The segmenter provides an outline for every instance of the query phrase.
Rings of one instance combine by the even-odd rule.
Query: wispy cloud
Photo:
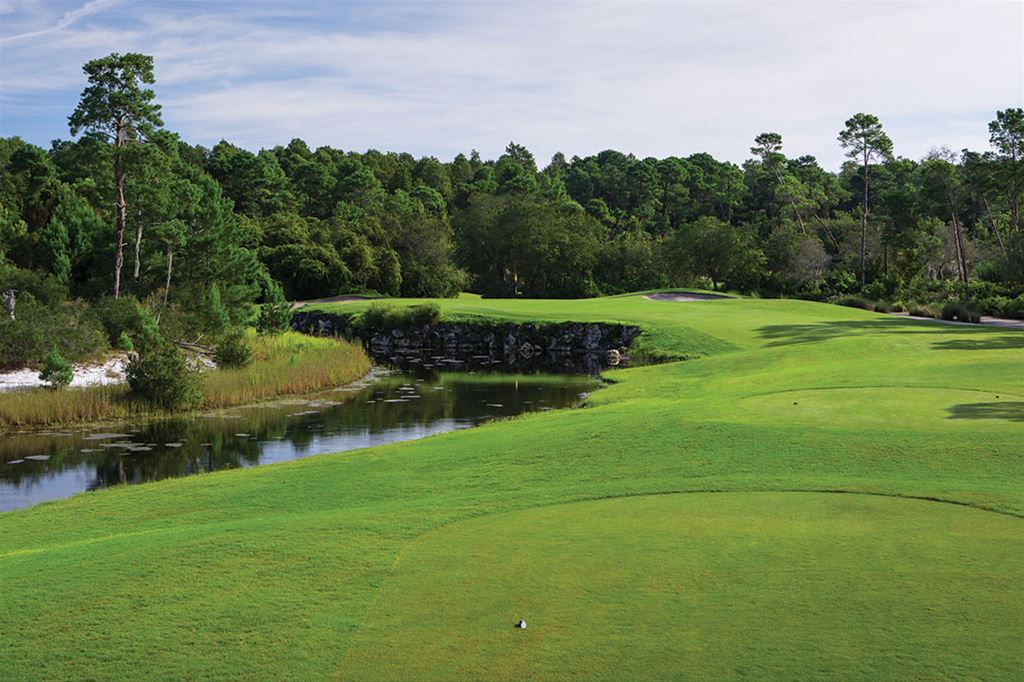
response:
[[[446,157],[473,147],[492,157],[511,139],[529,146],[542,161],[556,151],[581,155],[612,147],[646,156],[706,152],[739,162],[746,158],[752,138],[764,129],[782,132],[790,155],[813,154],[834,168],[843,158],[834,137],[847,116],[862,109],[880,115],[901,154],[918,157],[936,144],[982,148],[987,144],[986,124],[996,109],[1024,105],[1024,6],[1016,3],[418,3],[411,4],[130,2],[98,12],[97,1],[65,12],[60,20],[4,40],[0,78],[0,131],[38,141],[65,135],[64,117],[53,118],[54,101],[74,103],[82,87],[81,63],[112,51],[144,51],[157,59],[157,91],[167,125],[195,143],[211,144],[223,137],[252,148],[286,143],[292,137],[348,149],[398,149]]]
[[[122,0],[91,0],[78,8],[65,12],[57,23],[42,29],[21,33],[0,39],[0,47],[5,47],[12,43],[32,38],[36,38],[61,31],[71,26],[80,19],[105,9],[119,4]],[[13,2],[0,8],[3,13],[11,13],[17,9]]]

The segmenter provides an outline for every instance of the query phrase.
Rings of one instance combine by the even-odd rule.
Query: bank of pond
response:
[[[113,485],[138,483],[219,470],[258,465],[424,437],[530,412],[577,406],[601,383],[591,376],[564,374],[507,374],[491,372],[460,372],[394,371],[379,369],[360,381],[320,393],[175,418],[112,424],[91,428],[10,433],[0,436],[0,512]]]

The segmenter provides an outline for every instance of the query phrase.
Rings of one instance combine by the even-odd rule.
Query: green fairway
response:
[[[260,679],[566,677],[677,678],[1012,679],[1024,660],[1024,333],[922,322],[815,303],[782,300],[654,301],[636,295],[577,301],[482,300],[471,295],[440,303],[447,318],[625,322],[643,325],[642,350],[655,357],[691,357],[686,361],[609,372],[614,384],[592,395],[585,409],[532,415],[418,441],[282,464],[103,491],[0,516],[0,675],[3,679],[106,678]],[[352,311],[367,304],[352,301],[321,307]],[[530,625],[524,632],[511,627],[522,616]]]

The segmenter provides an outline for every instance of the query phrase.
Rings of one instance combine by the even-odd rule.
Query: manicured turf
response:
[[[524,320],[637,322],[645,326],[644,350],[701,359],[613,372],[615,384],[591,396],[588,409],[532,415],[467,431],[381,448],[89,494],[0,517],[0,677],[15,679],[98,678],[182,678],[571,677],[1011,679],[1024,656],[1024,446],[1024,336],[1018,332],[917,322],[814,303],[747,299],[682,303],[631,296],[582,301],[483,301],[472,296],[442,303],[446,315]],[[530,624],[524,632],[511,627],[520,616]]]
[[[427,534],[405,548],[341,665],[342,677],[365,679],[451,679],[469,671],[483,679],[571,678],[582,675],[613,680],[632,676],[649,679],[699,676],[720,679],[741,676],[791,679],[835,677],[854,669],[875,679],[900,677],[908,659],[925,678],[1010,676],[1018,672],[1024,587],[1013,579],[1024,551],[1018,519],[931,503],[870,496],[803,493],[712,493],[640,496],[536,508],[461,522]],[[973,653],[981,638],[990,654],[983,662]],[[528,622],[525,631],[511,627],[521,618]]]

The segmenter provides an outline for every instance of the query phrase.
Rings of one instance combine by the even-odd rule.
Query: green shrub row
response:
[[[401,307],[386,303],[377,302],[370,305],[360,316],[353,320],[354,331],[359,335],[380,331],[386,332],[396,329],[411,329],[437,323],[441,316],[441,310],[438,304],[431,302],[405,307]]]

